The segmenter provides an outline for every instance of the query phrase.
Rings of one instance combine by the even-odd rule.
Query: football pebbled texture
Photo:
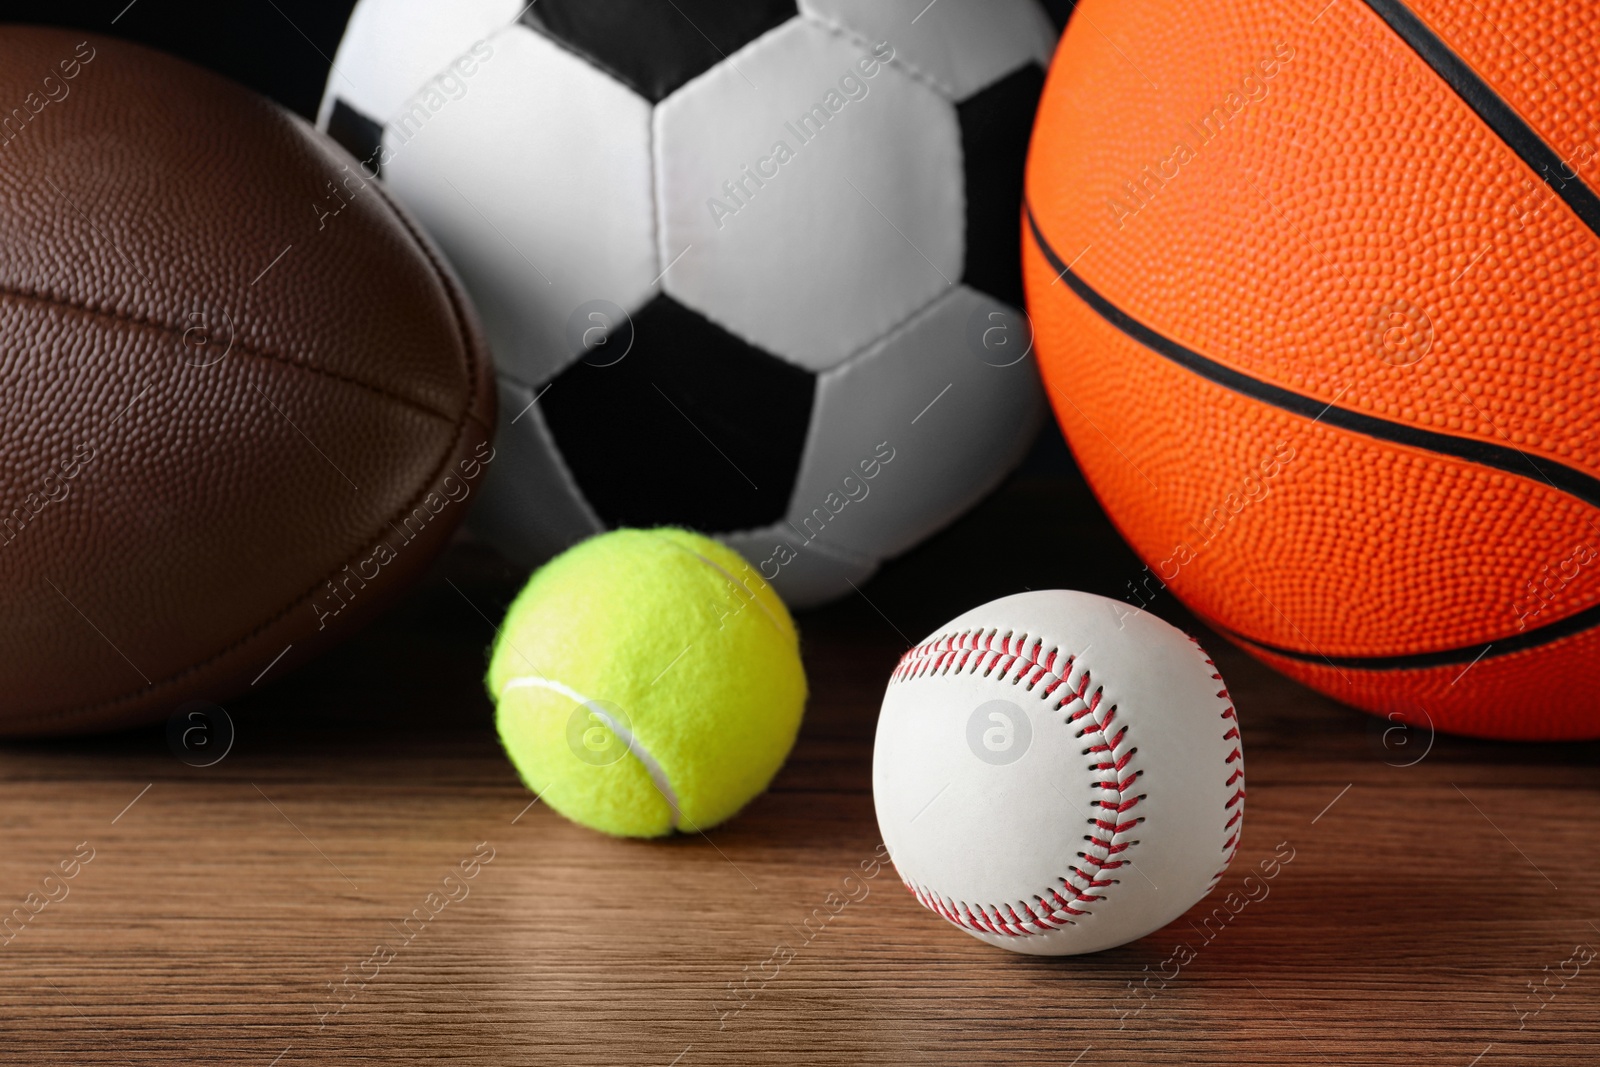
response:
[[[139,46],[75,32],[9,26],[0,31],[0,596],[0,735],[66,734],[164,719],[189,700],[221,701],[275,678],[352,631],[425,566],[454,529],[493,454],[494,380],[470,310],[442,260],[411,223],[332,141],[270,102],[217,76]]]

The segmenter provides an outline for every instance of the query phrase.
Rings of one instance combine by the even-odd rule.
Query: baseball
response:
[[[981,940],[1016,952],[1049,955],[1091,953],[1143,937],[1178,917],[1214,887],[1233,858],[1242,830],[1245,790],[1242,749],[1235,712],[1220,673],[1197,642],[1167,623],[1120,602],[1082,592],[1054,590],[1023,593],[991,601],[956,618],[905,653],[890,677],[879,717],[873,763],[874,798],[881,834],[901,879],[922,904]]]

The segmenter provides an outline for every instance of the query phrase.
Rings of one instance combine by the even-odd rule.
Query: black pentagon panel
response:
[[[1020,234],[1025,165],[1034,116],[1044,83],[1044,71],[1030,63],[957,105],[962,138],[966,205],[966,253],[963,282],[1019,309],[1023,304]]]
[[[658,101],[754,39],[798,14],[796,0],[541,0],[523,13],[523,23],[563,44],[653,103]]]
[[[341,99],[335,98],[327,129],[329,135],[359,161],[365,164],[369,173],[378,173],[383,129],[382,124],[361,114]]]
[[[621,358],[592,356],[567,367],[553,381],[539,403],[560,453],[586,499],[605,523],[614,526],[681,525],[707,532],[728,532],[771,524],[783,519],[798,475],[815,393],[815,376],[742,341],[664,294],[632,315],[632,345]]]

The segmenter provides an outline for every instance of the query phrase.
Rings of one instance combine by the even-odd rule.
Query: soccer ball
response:
[[[714,535],[739,551],[796,607],[834,598],[976,502],[1023,456],[1044,412],[1021,295],[1019,239],[1023,163],[1055,32],[1034,0],[443,0],[360,0],[333,63],[318,121],[418,216],[453,262],[478,306],[498,367],[502,425],[472,526],[512,558],[531,565],[609,526],[679,524]],[[317,209],[333,217],[339,189]]]

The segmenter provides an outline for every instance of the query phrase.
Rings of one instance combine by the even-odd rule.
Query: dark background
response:
[[[50,4],[0,2],[0,21],[68,26],[143,43],[179,56],[240,81],[306,117],[314,117],[333,56],[355,0],[132,0],[53,0]],[[1062,25],[1075,0],[1043,0],[1057,26]]]
[[[216,0],[212,2],[176,0],[53,0],[50,4],[0,2],[0,21],[77,27],[89,32],[137,41],[179,56],[233,78],[269,96],[306,117],[313,117],[321,96],[327,72],[355,0]]]
[[[479,545],[456,545],[393,612],[307,669],[230,706],[239,741],[225,761],[203,770],[173,759],[162,731],[0,746],[0,910],[15,906],[51,864],[87,836],[103,857],[0,960],[0,1062],[33,1064],[678,1063],[1231,1064],[1594,1064],[1600,985],[1592,974],[1565,984],[1574,942],[1596,938],[1599,745],[1524,745],[1406,735],[1294,685],[1193,624],[1168,593],[1151,610],[1202,636],[1238,701],[1248,742],[1250,810],[1230,889],[1282,840],[1300,857],[1146,1009],[1131,990],[1163,971],[1187,924],[1114,952],[1054,960],[998,953],[933,919],[885,877],[723,1032],[716,1021],[728,985],[760,964],[876,847],[870,787],[871,731],[884,680],[904,646],[964,608],[1023,588],[1076,587],[1120,598],[1142,569],[1075,473],[1055,425],[1047,424],[1024,468],[969,514],[881,571],[863,593],[800,619],[813,694],[799,743],[773,788],[711,839],[622,843],[582,829],[531,803],[498,746],[481,678],[494,624],[525,576]],[[113,0],[0,6],[0,21],[66,25],[143,42],[232,77],[309,118],[354,0]],[[503,850],[479,886],[347,1012],[322,1027],[314,1010],[332,986],[483,835]],[[1559,998],[1528,992],[1560,974]]]
[[[87,32],[133,40],[167,52],[226,75],[276,100],[309,120],[314,120],[331,63],[356,0],[117,0],[67,0],[48,4],[0,1],[0,21],[77,27]],[[1017,475],[1068,480],[1081,503],[1099,512],[1074,469],[1068,450],[1052,420],[1047,420],[1034,449]],[[1062,27],[1076,0],[1040,0],[1057,26]],[[1110,596],[1124,595],[1120,582],[1081,585]],[[727,3],[731,0],[672,0],[692,14],[699,5]],[[648,3],[665,3],[669,0],[642,0]],[[1134,575],[1139,567],[1123,568]],[[448,6],[454,0],[435,0]]]
[[[1128,585],[1142,574],[1143,566],[1117,534],[1079,474],[1053,418],[1046,418],[1030,456],[986,504],[880,570],[859,597],[806,613],[805,625],[885,627],[885,612],[905,634],[919,635],[969,606],[1031,586],[1077,588],[1120,599],[1128,597]],[[0,1],[0,22],[27,22],[70,27],[144,43],[229,76],[313,120],[331,63],[356,0],[70,0],[45,4]],[[995,528],[1034,526],[1044,532],[1082,525],[1072,542],[1084,550],[1065,554],[1052,551],[1067,539],[1049,532],[1029,556],[1050,559],[1051,565],[1013,568],[971,566],[993,540]],[[472,593],[490,613],[503,612],[527,574],[482,546],[473,546],[471,571],[485,582]],[[1197,624],[1173,597],[1160,597],[1154,612],[1192,631]],[[670,0],[692,18],[707,16],[707,9],[741,0]],[[439,579],[453,564],[442,560],[423,588],[439,587],[447,604],[457,597]],[[453,617],[463,631],[475,633],[481,619],[458,602]],[[1041,0],[1059,27],[1077,0]],[[943,575],[935,597],[928,588],[929,573]],[[434,0],[448,6],[457,0]]]

